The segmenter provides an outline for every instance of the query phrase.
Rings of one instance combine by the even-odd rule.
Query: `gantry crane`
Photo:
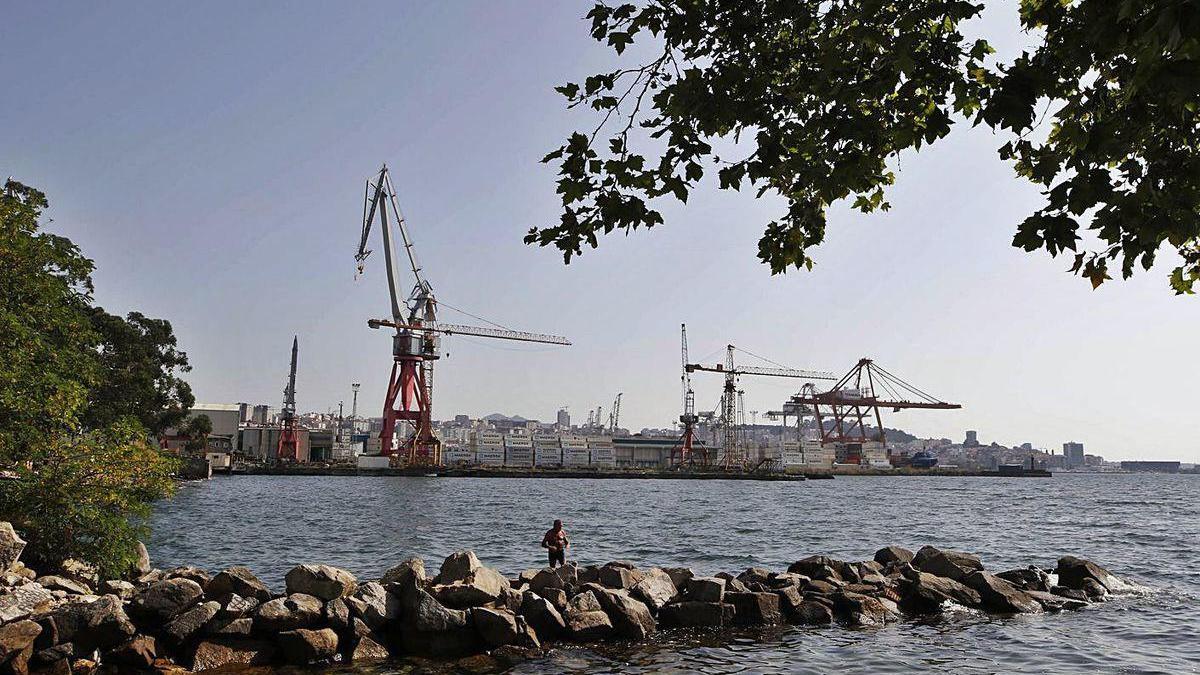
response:
[[[694,443],[695,427],[698,421],[698,417],[695,412],[694,392],[690,380],[690,371],[688,367],[688,350],[686,324],[681,324],[681,380],[683,411],[678,420],[683,426],[682,434],[671,451],[670,462],[671,466],[676,467],[696,464],[693,454],[695,450]],[[701,452],[700,464],[708,465],[708,458],[706,452]]]
[[[901,380],[867,358],[863,358],[827,392],[804,391],[791,399],[792,403],[811,405],[814,411],[822,443],[861,443],[870,440],[886,443],[880,408],[892,408],[894,412],[904,409],[959,409],[962,405],[942,401]],[[870,416],[874,417],[876,432],[875,437],[868,437],[865,422]],[[831,416],[833,424],[827,430],[824,421]],[[877,387],[886,396],[881,399]]]
[[[699,364],[685,364],[685,371],[690,373],[697,371],[723,373],[725,377],[724,387],[721,401],[721,420],[724,457],[722,461],[723,468],[730,469],[742,466],[745,460],[742,448],[738,438],[738,407],[739,393],[736,386],[738,376],[746,375],[798,378],[808,380],[835,380],[837,376],[832,373],[823,371],[800,370],[783,367],[771,368],[734,366],[734,352],[736,348],[732,345],[727,345],[725,363],[708,366]]]
[[[276,451],[276,462],[293,462],[299,460],[299,449],[296,414],[295,391],[298,351],[298,336],[294,336],[290,364],[289,376],[284,391],[284,398],[280,418],[280,431]]]
[[[371,250],[366,247],[377,213],[383,242],[391,311],[391,319],[369,319],[368,326],[372,328],[388,327],[396,330],[393,339],[393,364],[384,403],[384,423],[380,433],[382,454],[386,456],[400,455],[405,463],[416,465],[440,465],[441,448],[432,426],[433,364],[440,356],[440,335],[470,335],[480,337],[552,344],[569,345],[570,341],[563,337],[492,328],[446,324],[437,322],[438,303],[431,286],[422,275],[388,170],[385,163],[374,182],[368,180],[365,190],[363,220],[360,243],[355,257],[360,275]],[[390,217],[399,231],[415,282],[413,289],[402,305],[396,277]],[[392,447],[397,421],[410,425],[410,434],[399,448]]]

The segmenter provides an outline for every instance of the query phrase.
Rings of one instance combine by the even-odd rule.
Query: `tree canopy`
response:
[[[1150,269],[1164,245],[1182,257],[1169,279],[1177,293],[1191,293],[1200,276],[1200,2],[1193,0],[1021,0],[1020,21],[1040,43],[1010,63],[999,63],[986,39],[966,39],[960,26],[983,12],[984,4],[942,0],[649,0],[641,4],[596,4],[588,14],[592,37],[622,55],[632,43],[644,44],[650,58],[557,87],[572,108],[591,108],[601,119],[590,131],[576,132],[542,161],[557,162],[563,210],[558,224],[529,230],[526,243],[558,247],[567,263],[602,234],[662,224],[654,199],[671,196],[683,202],[706,174],[715,169],[720,188],[778,194],[787,200],[786,212],[765,226],[757,255],[775,273],[812,266],[811,248],[824,241],[828,207],[843,200],[865,213],[889,208],[885,191],[897,178],[888,165],[903,151],[935,143],[964,120],[1012,133],[998,154],[1043,191],[1046,204],[1015,226],[1014,247],[1073,255],[1072,270],[1098,286],[1110,277],[1110,264],[1126,279],[1139,267]],[[719,141],[742,156],[722,158],[714,147]]]

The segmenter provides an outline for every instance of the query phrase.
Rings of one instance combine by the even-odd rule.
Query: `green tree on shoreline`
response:
[[[1191,293],[1200,276],[1200,7],[1192,0],[1021,0],[1020,23],[1041,44],[1008,64],[996,63],[985,40],[968,41],[958,27],[981,14],[984,4],[927,0],[898,3],[885,0],[648,0],[637,5],[596,3],[590,12],[592,38],[622,54],[630,44],[649,45],[650,58],[557,87],[572,108],[592,108],[601,120],[592,130],[575,133],[542,161],[558,163],[563,212],[557,225],[531,229],[525,243],[558,247],[567,262],[587,245],[597,247],[599,235],[662,224],[654,199],[670,195],[683,202],[706,173],[715,170],[721,188],[778,194],[787,200],[786,212],[765,227],[757,255],[775,273],[812,266],[811,249],[824,241],[827,208],[843,201],[864,212],[888,209],[885,191],[896,179],[888,164],[906,150],[918,150],[947,136],[955,122],[968,120],[1013,134],[998,154],[1043,191],[1046,204],[1017,225],[1012,244],[1024,250],[1073,255],[1072,271],[1100,286],[1115,266],[1126,279],[1139,267],[1150,270],[1160,249],[1174,250],[1182,260],[1168,280],[1177,293]],[[732,146],[732,160],[716,154],[717,142]]]

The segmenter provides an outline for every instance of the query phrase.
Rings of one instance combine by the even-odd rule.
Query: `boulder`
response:
[[[1047,592],[1028,590],[1026,593],[1040,604],[1045,611],[1052,612],[1081,609],[1091,604],[1084,600],[1074,599]]]
[[[1000,613],[1033,613],[1041,610],[1041,604],[1025,592],[1004,579],[982,571],[976,571],[965,578],[963,584],[979,593],[981,600],[982,607],[988,611]]]
[[[531,592],[524,593],[519,613],[534,630],[539,637],[544,640],[555,639],[563,634],[566,624],[558,609],[546,599]]]
[[[774,592],[778,597],[780,610],[784,618],[794,623],[794,616],[800,605],[803,601],[803,597],[798,586],[787,586],[775,589]]]
[[[685,594],[688,600],[699,602],[718,603],[722,602],[725,589],[725,580],[717,577],[694,577],[686,581]]]
[[[145,635],[137,635],[130,640],[106,653],[102,658],[102,662],[106,664],[114,664],[135,671],[150,669],[160,654],[158,643],[154,637]]]
[[[659,619],[664,626],[695,628],[715,628],[730,624],[734,620],[735,610],[732,604],[686,600],[665,605],[659,612]]]
[[[162,578],[167,579],[180,578],[189,579],[204,587],[208,584],[211,578],[210,574],[206,571],[200,568],[193,566],[180,566],[166,570],[162,572]]]
[[[502,598],[506,589],[510,588],[508,580],[497,571],[483,566],[478,566],[461,578],[445,584],[438,583],[432,587],[432,591],[441,603],[454,608],[467,608],[492,603]],[[438,579],[442,579],[443,575],[439,574]]]
[[[656,568],[651,568],[644,573],[643,578],[634,585],[631,590],[632,595],[642,601],[652,610],[656,612],[673,599],[678,591],[670,576],[663,570]]]
[[[152,570],[150,558],[146,546],[140,540],[137,544],[137,558],[133,566],[132,573],[135,578],[147,574]]]
[[[891,613],[878,598],[842,590],[832,596],[834,607],[834,612],[839,622],[851,627],[876,627],[885,625],[891,617]]]
[[[154,583],[136,593],[130,604],[130,613],[139,621],[143,621],[150,625],[161,625],[198,602],[204,595],[202,587],[195,581],[185,578],[172,578]]]
[[[0,572],[7,572],[17,562],[27,543],[16,533],[10,522],[4,521],[0,523]]]
[[[302,593],[326,601],[347,596],[353,593],[358,585],[355,577],[348,571],[327,565],[310,565],[306,564],[294,567],[286,574],[285,581],[288,594]]]
[[[0,594],[0,623],[8,623],[46,612],[55,606],[57,602],[52,593],[36,582],[33,582],[3,590]]]
[[[725,592],[748,592],[751,590],[747,585],[740,581],[733,575],[727,572],[720,572],[714,576],[725,581]]]
[[[136,588],[132,583],[122,580],[105,580],[99,583],[98,591],[101,595],[115,595],[119,597],[123,600],[130,600],[136,592]]]
[[[902,606],[905,610],[921,614],[940,612],[944,602],[953,602],[968,607],[978,607],[981,601],[979,593],[972,589],[954,580],[929,573],[913,571],[902,591]]]
[[[41,633],[43,629],[38,623],[28,620],[22,620],[0,626],[0,663],[24,652],[32,653],[32,648],[35,640]]]
[[[52,591],[60,590],[72,595],[92,595],[92,589],[86,585],[69,578],[56,575],[46,575],[39,578],[38,581],[43,587]]]
[[[858,581],[858,576],[851,566],[844,562],[824,555],[815,555],[798,560],[788,567],[787,572],[801,574],[815,580],[827,580],[832,579],[850,581]]]
[[[235,594],[247,598],[252,598],[261,603],[272,599],[273,595],[269,588],[248,568],[241,566],[235,566],[222,571],[212,578],[205,590],[208,598],[215,599],[228,594]]]
[[[89,588],[94,588],[98,586],[100,582],[100,577],[96,567],[88,563],[75,559],[65,559],[59,566],[59,576],[64,577]]]
[[[814,579],[808,582],[802,587],[805,593],[828,594],[835,592],[838,589],[839,585],[826,580]]]
[[[414,582],[419,585],[425,585],[427,581],[425,566],[423,559],[416,557],[410,557],[385,572],[379,581],[384,584]]]
[[[734,606],[735,611],[733,622],[739,625],[773,625],[783,623],[779,596],[771,592],[725,592],[723,601]]]
[[[313,626],[320,621],[323,615],[323,605],[318,598],[306,594],[294,593],[288,596],[272,600],[260,605],[255,612],[254,621],[255,629],[267,633],[274,633]]]
[[[278,644],[286,662],[295,665],[307,665],[331,660],[337,654],[338,642],[339,638],[336,632],[330,628],[312,629],[301,629],[281,632],[278,636]]]
[[[367,636],[359,637],[349,656],[350,661],[357,663],[390,659],[390,654],[387,649],[372,638]]]
[[[1088,560],[1072,556],[1064,556],[1058,560],[1055,572],[1058,576],[1058,585],[1070,588],[1085,590],[1085,580],[1090,578],[1094,580],[1107,591],[1112,591],[1117,582],[1116,578],[1104,568]]]
[[[663,568],[663,570],[671,579],[676,588],[681,589],[685,587],[688,580],[697,575],[689,568],[671,567],[669,568]]]
[[[793,623],[801,625],[828,625],[832,623],[833,617],[832,609],[826,604],[812,600],[803,600],[789,616],[789,618]]]
[[[235,593],[229,593],[216,597],[215,601],[222,607],[218,613],[218,618],[227,619],[238,618],[250,616],[259,605],[259,601],[253,598],[248,597],[244,597]]]
[[[178,615],[164,627],[162,633],[169,646],[177,648],[183,645],[215,618],[220,608],[220,604],[214,601],[207,601],[194,606]]]
[[[1107,588],[1099,581],[1093,578],[1087,577],[1082,582],[1082,589],[1088,598],[1094,601],[1104,600],[1108,592]]]
[[[598,570],[598,582],[603,586],[614,589],[630,589],[644,577],[638,570],[614,563],[609,563]]]
[[[564,589],[547,587],[540,590],[536,593],[551,602],[558,610],[563,611],[567,606],[569,599]]]
[[[346,602],[354,616],[360,617],[371,630],[378,630],[383,624],[400,616],[401,611],[399,597],[387,591],[382,584],[375,582],[368,582],[360,586],[353,595],[347,598]],[[410,575],[409,579],[414,579],[416,575]]]
[[[346,600],[341,598],[336,598],[324,604],[324,611],[325,623],[340,634],[343,634],[351,628],[351,612]]]
[[[655,632],[656,628],[653,616],[646,604],[634,598],[626,591],[611,590],[597,586],[592,588],[603,610],[608,616],[613,627],[614,633],[617,637],[635,640],[642,640]]]
[[[977,556],[967,553],[940,549],[930,546],[925,546],[918,550],[912,561],[912,565],[918,570],[960,582],[973,572],[983,570],[983,565]]]
[[[219,616],[207,624],[202,631],[207,635],[232,637],[233,636],[248,636],[252,634],[253,630],[253,620],[251,617],[223,618]]]
[[[885,566],[894,563],[908,563],[912,561],[914,557],[914,553],[907,549],[897,546],[887,546],[876,551],[873,557],[874,561]]]
[[[609,616],[603,611],[587,611],[585,612],[568,612],[566,620],[566,634],[569,639],[576,642],[593,642],[603,640],[613,635],[614,628]]]
[[[1009,570],[997,573],[996,576],[1005,580],[1022,590],[1037,590],[1047,592],[1051,590],[1048,573],[1034,566],[1030,566],[1026,568]]]
[[[71,642],[75,644],[78,654],[88,654],[98,649],[102,650],[114,647],[130,639],[138,631],[125,613],[123,603],[117,596],[108,595],[91,602],[74,602],[63,605],[56,609],[50,618],[54,631],[56,643]]]
[[[191,652],[189,660],[194,671],[202,671],[237,665],[269,665],[274,659],[276,648],[274,644],[268,641],[242,638],[221,638],[199,642]]]
[[[570,600],[566,609],[567,613],[579,613],[593,611],[604,611],[592,587],[582,591]]]
[[[548,588],[563,589],[565,584],[562,578],[554,569],[548,568],[544,568],[537,572],[529,582],[529,589],[536,593],[541,594],[541,591]]]
[[[472,573],[483,566],[472,550],[463,550],[452,553],[444,559],[438,574],[434,580],[434,584],[448,584],[467,580]]]
[[[1050,588],[1049,593],[1064,598],[1087,602],[1089,597],[1084,590],[1067,588],[1062,586],[1055,585]]]
[[[496,610],[485,608],[477,607],[471,609],[471,615],[475,626],[486,644],[491,648],[507,645],[514,645],[536,649],[540,648],[540,644],[535,633],[522,618],[507,610]]]
[[[408,652],[443,657],[461,656],[479,651],[480,639],[470,622],[468,612],[445,607],[423,589],[411,585],[402,598],[403,614],[401,624],[403,645]]]

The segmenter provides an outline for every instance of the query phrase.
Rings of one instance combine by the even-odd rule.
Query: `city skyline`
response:
[[[693,361],[717,362],[729,342],[790,366],[843,372],[864,355],[963,410],[890,414],[883,423],[921,436],[958,438],[965,428],[1009,446],[1028,441],[1051,449],[1070,439],[1109,459],[1198,460],[1194,384],[1200,374],[1192,346],[1200,318],[1195,300],[1174,297],[1164,281],[1170,255],[1152,271],[1093,290],[1064,271],[1070,263],[1010,247],[1014,227],[1041,199],[993,154],[1004,139],[964,124],[936,149],[902,157],[890,213],[865,216],[835,207],[815,270],[774,277],[754,258],[759,231],[780,211],[780,202],[718,191],[707,181],[685,205],[665,205],[666,225],[609,241],[566,267],[554,252],[522,245],[524,231],[556,217],[553,170],[536,161],[579,124],[551,88],[609,62],[606,50],[585,43],[584,4],[532,3],[513,7],[367,5],[304,12],[228,5],[237,25],[221,12],[183,7],[102,8],[17,6],[0,49],[23,96],[0,112],[3,170],[49,194],[51,230],[70,236],[96,264],[96,302],[114,313],[134,308],[171,321],[195,369],[187,376],[199,401],[280,403],[292,334],[301,342],[297,397],[301,409],[322,410],[350,400],[350,382],[361,382],[359,414],[377,415],[391,358],[388,334],[367,329],[365,320],[388,313],[382,261],[374,257],[356,282],[352,254],[358,235],[363,180],[388,162],[421,259],[440,299],[516,329],[563,334],[576,343],[568,348],[512,346],[457,336],[446,341],[450,355],[438,363],[434,415],[532,414],[549,421],[564,403],[576,417],[624,392],[622,418],[630,428],[663,427],[680,414],[678,324],[688,323]],[[773,410],[797,387],[764,378],[744,381],[748,410]],[[719,395],[720,377],[696,376],[697,409],[711,409]],[[990,13],[983,21],[1007,27],[1009,51],[1022,42],[1011,13]],[[102,63],[81,58],[90,52],[109,55]],[[527,26],[537,24],[544,33],[531,41]]]

